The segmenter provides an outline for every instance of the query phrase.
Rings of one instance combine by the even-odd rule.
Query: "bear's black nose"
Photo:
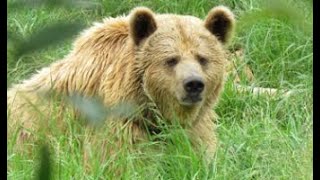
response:
[[[197,96],[203,91],[204,87],[205,86],[203,81],[202,78],[198,77],[191,77],[184,80],[184,88],[187,93],[192,96]]]

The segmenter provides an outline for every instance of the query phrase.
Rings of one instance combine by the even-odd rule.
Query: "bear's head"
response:
[[[223,46],[230,38],[233,31],[235,22],[233,13],[227,8],[223,6],[217,6],[210,10],[204,21],[196,17],[170,14],[154,14],[150,9],[143,7],[136,8],[131,12],[129,24],[130,36],[135,47],[137,65],[141,71],[142,85],[145,93],[151,99],[163,110],[168,111],[168,108],[174,111],[180,111],[183,109],[199,109],[205,105],[212,106],[217,100],[223,85],[226,60],[226,54]]]

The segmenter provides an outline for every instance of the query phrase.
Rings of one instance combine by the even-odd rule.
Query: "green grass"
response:
[[[217,123],[217,130],[219,141],[219,147],[214,161],[209,168],[205,167],[200,159],[200,154],[194,153],[180,128],[175,128],[166,135],[171,141],[161,153],[153,152],[128,154],[126,151],[120,152],[121,158],[115,162],[109,161],[103,164],[99,164],[99,147],[85,146],[84,141],[90,133],[78,124],[73,122],[71,117],[66,117],[67,130],[63,131],[53,125],[49,126],[55,136],[49,138],[38,135],[47,141],[51,159],[51,176],[56,179],[110,179],[120,177],[107,172],[107,168],[113,163],[116,167],[127,168],[122,175],[122,179],[310,179],[314,176],[312,172],[313,132],[313,104],[312,69],[313,63],[312,14],[312,1],[306,1],[290,0],[288,9],[298,9],[305,14],[291,14],[296,19],[284,18],[271,18],[263,13],[261,17],[255,16],[244,26],[237,30],[236,36],[230,46],[235,46],[239,44],[245,49],[245,61],[252,67],[255,77],[254,84],[259,86],[289,89],[301,89],[305,91],[286,98],[270,98],[262,96],[256,97],[249,93],[239,94],[234,91],[231,79],[226,84],[225,90],[215,111],[220,117]],[[259,12],[265,8],[260,1],[252,0],[237,0],[213,1],[205,0],[193,1],[189,0],[177,1],[166,0],[156,1],[142,1],[138,0],[118,1],[100,0],[96,8],[92,9],[65,7],[50,7],[40,6],[34,9],[26,6],[16,6],[17,0],[8,0],[8,30],[20,37],[26,38],[54,22],[64,21],[71,22],[80,19],[88,26],[94,21],[100,20],[106,16],[114,16],[126,13],[133,7],[140,5],[150,6],[154,11],[162,13],[166,12],[192,15],[204,18],[208,10],[215,5],[223,4],[232,8],[238,19],[245,19],[247,14]],[[7,65],[7,86],[29,77],[36,70],[51,63],[67,54],[71,47],[72,38],[62,43],[42,49],[37,52],[23,55],[19,57],[14,56],[14,45],[9,43]],[[8,179],[30,179],[38,176],[40,144],[28,144],[24,146],[31,151],[22,153],[16,151],[16,141],[8,138],[7,173]],[[90,170],[86,169],[83,157],[83,147],[91,149]],[[298,24],[300,17],[304,25]],[[158,146],[153,144],[145,144],[144,146]]]

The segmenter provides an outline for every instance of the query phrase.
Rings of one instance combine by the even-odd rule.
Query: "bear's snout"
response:
[[[190,77],[186,79],[185,78],[183,85],[184,83],[184,87],[185,91],[189,94],[187,95],[193,96],[197,96],[203,91],[204,87],[205,86],[202,78],[200,77]]]
[[[202,98],[201,94],[203,91],[205,87],[205,85],[204,81],[201,77],[197,76],[187,77],[183,82],[183,87],[186,93],[184,98],[183,99],[183,103],[186,104],[191,105],[196,103],[202,100]]]

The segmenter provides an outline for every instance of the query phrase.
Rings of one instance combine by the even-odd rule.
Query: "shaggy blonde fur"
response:
[[[216,148],[215,126],[214,121],[216,116],[212,108],[216,104],[223,85],[226,60],[226,55],[223,45],[230,38],[234,25],[234,16],[226,7],[220,6],[210,11],[205,21],[192,16],[183,16],[171,14],[155,14],[147,8],[141,7],[134,9],[127,17],[108,18],[83,32],[74,43],[72,51],[64,58],[39,71],[28,80],[14,86],[8,90],[7,98],[10,117],[9,122],[9,135],[18,127],[25,129],[35,129],[40,127],[39,119],[46,117],[49,121],[51,114],[51,103],[41,95],[53,91],[65,95],[69,95],[75,92],[85,97],[99,96],[106,106],[111,106],[124,102],[129,102],[144,108],[145,113],[153,113],[148,108],[147,104],[151,102],[155,103],[156,108],[167,121],[177,118],[182,126],[190,136],[191,141],[195,148],[206,147],[208,157],[212,157]],[[119,139],[119,146],[124,143],[133,144],[142,140],[147,140],[147,129],[143,127],[143,118],[136,118],[132,121],[125,119],[106,121],[114,135],[121,131],[121,136],[126,136],[127,143]],[[185,106],[181,104],[181,99],[185,94],[183,87],[183,80],[194,73],[202,77],[205,85],[202,101],[192,106]],[[177,65],[171,68],[166,65],[167,60],[173,58],[177,61]],[[205,58],[204,64],[198,63]]]

